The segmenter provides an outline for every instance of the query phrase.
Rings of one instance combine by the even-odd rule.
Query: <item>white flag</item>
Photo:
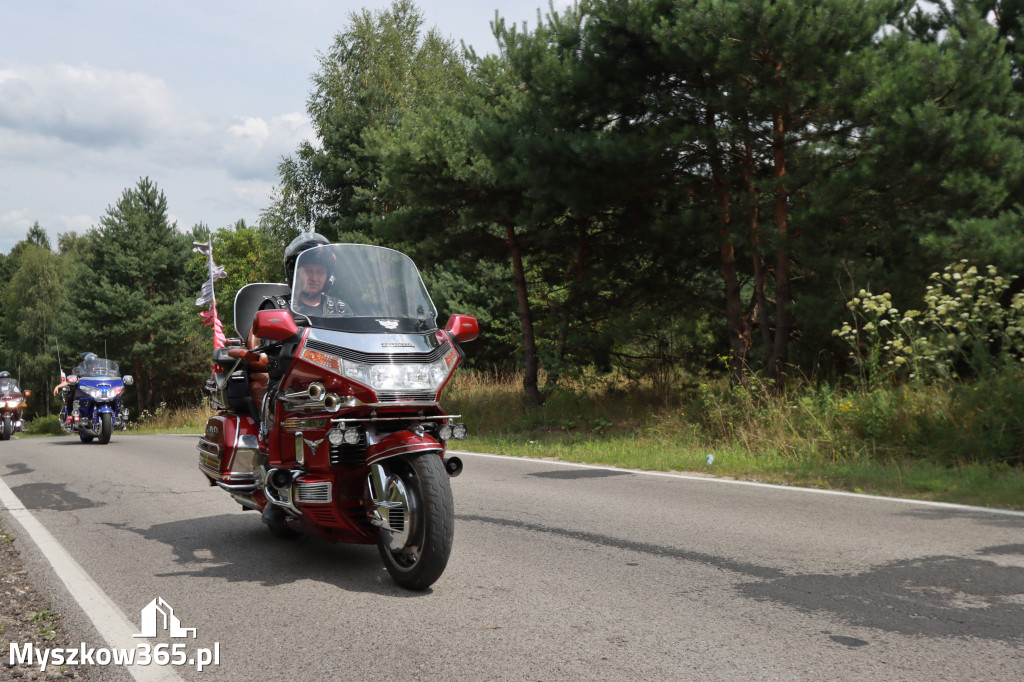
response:
[[[207,305],[214,300],[214,289],[212,280],[209,280],[202,285],[200,297],[196,299],[196,305],[199,306]]]

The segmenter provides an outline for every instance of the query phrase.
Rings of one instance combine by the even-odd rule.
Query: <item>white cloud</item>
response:
[[[55,139],[86,148],[108,148],[114,146],[142,146],[158,135],[181,129],[184,122],[174,94],[162,80],[139,72],[111,71],[85,66],[57,65],[48,66],[12,67],[0,72],[0,126],[26,134]]]
[[[235,177],[242,180],[259,180],[270,181],[275,177],[277,166],[283,156],[293,153],[301,141],[313,137],[313,130],[307,116],[302,113],[289,113],[272,117],[268,121],[257,117],[238,117],[237,122],[227,127],[226,133],[217,137],[219,144],[217,161]]]
[[[0,70],[0,163],[27,162],[37,167],[51,164],[90,167],[108,172],[131,169],[131,176],[158,175],[162,170],[223,169],[236,179],[273,181],[280,158],[293,152],[301,141],[314,135],[307,116],[297,111],[267,118],[241,115],[228,119],[207,119],[180,103],[180,98],[162,80],[140,73],[58,65],[49,67],[19,67]]]
[[[261,147],[269,136],[269,129],[267,123],[260,118],[244,118],[243,122],[229,127],[227,131],[239,139]]]
[[[8,211],[0,216],[0,242],[7,242],[12,244],[23,239],[33,222],[28,209],[17,209]]]
[[[61,214],[56,217],[57,224],[62,228],[58,232],[74,231],[81,234],[87,231],[99,222],[99,221],[88,215],[80,215],[70,216]]]
[[[0,223],[18,226],[23,225],[27,227],[31,225],[31,221],[29,218],[29,211],[26,209],[18,209],[7,212],[0,217]]]

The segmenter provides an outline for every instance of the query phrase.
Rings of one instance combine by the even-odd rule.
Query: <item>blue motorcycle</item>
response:
[[[61,390],[75,390],[70,416],[66,405],[62,410],[60,416],[62,426],[67,433],[77,433],[82,442],[88,443],[97,437],[100,444],[108,443],[114,429],[124,429],[129,410],[122,406],[122,396],[125,386],[133,385],[133,376],[127,375],[121,376],[117,362],[100,358],[92,362],[88,368],[79,368],[80,375],[68,378],[71,385]]]

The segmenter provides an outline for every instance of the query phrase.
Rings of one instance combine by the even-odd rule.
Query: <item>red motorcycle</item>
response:
[[[0,440],[8,440],[14,433],[22,430],[23,424],[22,416],[26,398],[31,396],[31,391],[22,391],[15,380],[11,378],[9,372],[0,372]]]
[[[460,415],[446,413],[439,404],[440,394],[464,356],[459,344],[477,338],[478,322],[470,316],[453,315],[443,330],[437,327],[435,309],[412,260],[400,252],[376,246],[347,244],[319,246],[298,254],[292,288],[282,284],[251,284],[238,291],[234,307],[235,328],[249,342],[214,351],[214,375],[206,384],[217,413],[210,418],[199,444],[200,468],[212,484],[226,490],[244,509],[259,510],[272,533],[284,537],[305,533],[336,542],[376,544],[388,572],[399,585],[412,590],[426,589],[440,577],[449,559],[454,534],[454,507],[449,477],[459,475],[463,465],[457,457],[446,457],[447,442],[467,436]],[[318,300],[305,289],[318,279],[327,283]]]

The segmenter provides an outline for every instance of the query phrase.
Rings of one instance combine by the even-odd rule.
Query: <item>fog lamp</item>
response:
[[[453,434],[453,430],[451,425],[447,424],[442,424],[438,430],[438,437],[442,440],[446,441],[451,439]]]
[[[344,433],[339,429],[335,428],[330,430],[327,434],[327,438],[330,444],[336,446],[340,445],[344,439]]]
[[[452,432],[453,438],[458,439],[462,439],[466,438],[468,432],[465,423],[455,423],[452,428]]]
[[[344,432],[344,442],[350,445],[354,445],[358,444],[360,437],[360,430],[356,427],[349,427]]]

